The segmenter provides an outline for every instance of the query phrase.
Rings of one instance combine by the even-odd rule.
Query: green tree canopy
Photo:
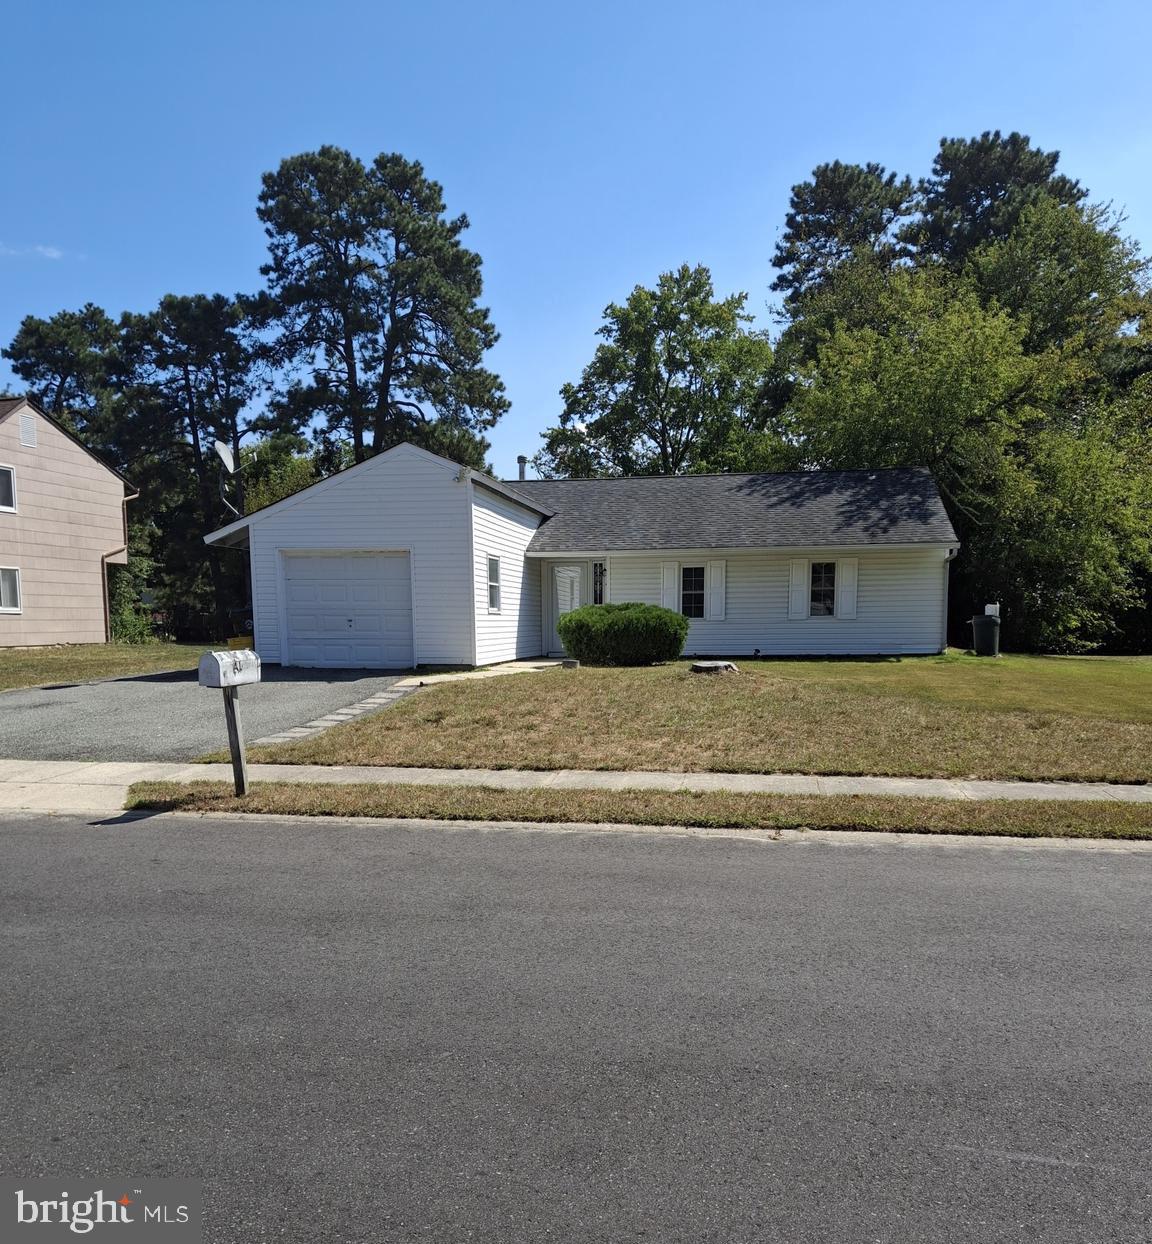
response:
[[[535,463],[547,475],[673,474],[705,469],[715,455],[723,453],[736,428],[754,424],[759,391],[769,371],[773,354],[766,334],[747,330],[746,294],[735,294],[717,301],[708,269],[686,265],[660,276],[654,289],[637,286],[623,304],[609,304],[598,334],[603,339],[578,382],[565,384],[560,392],[564,403],[559,425],[545,432],[545,447]]]
[[[784,292],[786,305],[794,307],[823,286],[850,260],[865,260],[884,270],[911,253],[898,239],[899,225],[913,210],[914,185],[908,176],[901,177],[878,164],[856,165],[836,161],[817,166],[810,180],[793,186],[784,232],[772,262],[780,270],[771,289]]]
[[[329,434],[350,439],[356,462],[407,439],[424,445],[440,434],[430,431],[438,423],[457,429],[455,443],[482,460],[486,444],[481,436],[509,407],[500,378],[483,366],[484,353],[498,340],[487,310],[478,303],[482,290],[480,257],[460,242],[469,222],[466,216],[446,217],[442,188],[425,175],[422,165],[396,154],[380,154],[369,167],[343,149],[328,146],[284,160],[276,171],[264,175],[258,210],[269,241],[270,260],[263,269],[276,310],[278,361],[301,369],[304,375],[282,393],[280,405],[298,423],[320,415]]]
[[[9,346],[0,352],[31,393],[47,411],[79,433],[94,448],[122,463],[123,446],[117,443],[117,411],[119,327],[103,309],[89,302],[77,312],[63,310],[48,318],[26,316]]]
[[[921,181],[918,190],[918,217],[903,228],[902,237],[914,246],[921,260],[934,257],[957,271],[975,247],[1011,236],[1026,208],[1046,197],[1060,204],[1076,205],[1085,200],[1087,193],[1075,180],[1057,172],[1059,151],[1044,151],[1032,145],[1030,138],[1015,131],[1004,137],[998,129],[970,139],[942,138],[931,176]]]

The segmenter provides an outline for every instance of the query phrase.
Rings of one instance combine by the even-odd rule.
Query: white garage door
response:
[[[383,554],[328,553],[284,556],[288,664],[297,666],[410,668],[413,663],[411,585],[408,554]]]

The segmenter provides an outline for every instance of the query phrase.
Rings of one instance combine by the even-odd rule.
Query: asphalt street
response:
[[[186,761],[212,751],[227,750],[227,738],[221,692],[198,687],[196,671],[180,671],[83,684],[69,684],[0,693],[0,756],[15,759],[119,761],[147,760]],[[247,738],[253,739],[297,726],[368,697],[396,682],[398,677],[360,670],[308,670],[265,666],[260,684],[240,689],[242,719]]]
[[[1,820],[4,1052],[0,1164],[8,1175],[192,1176],[205,1180],[209,1241],[518,1241],[1089,1242],[1147,1242],[1152,1211],[1150,853],[1025,846],[772,842],[734,836],[536,831],[332,821],[226,821],[157,817],[133,822],[32,818]]]

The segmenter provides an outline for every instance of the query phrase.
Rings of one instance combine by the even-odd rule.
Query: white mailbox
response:
[[[260,682],[261,661],[256,652],[249,650],[231,650],[205,653],[200,660],[198,670],[199,686],[214,688],[228,688]]]

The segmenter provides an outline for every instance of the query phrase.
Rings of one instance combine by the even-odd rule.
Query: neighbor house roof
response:
[[[515,481],[514,490],[556,511],[535,531],[528,553],[566,553],[627,550],[847,546],[958,542],[931,473],[922,467],[868,470]]]

